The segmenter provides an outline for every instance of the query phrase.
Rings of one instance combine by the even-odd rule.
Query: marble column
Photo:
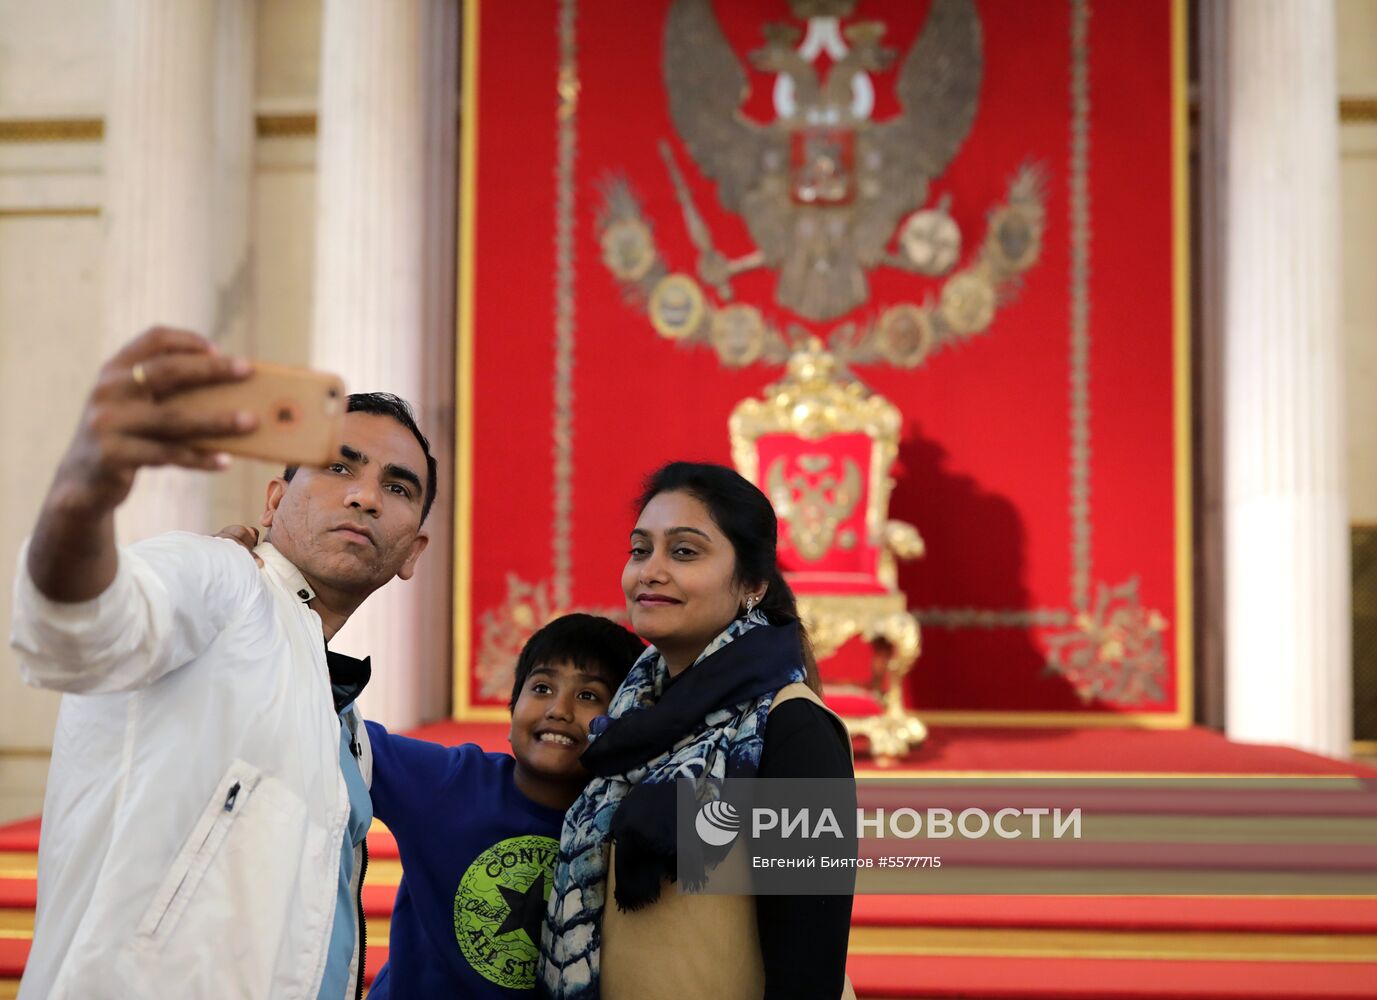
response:
[[[324,0],[319,139],[312,363],[342,375],[350,391],[386,390],[410,400],[432,441],[432,452],[448,467],[447,402],[435,379],[444,377],[453,334],[448,311],[431,296],[454,297],[453,266],[444,280],[436,274],[436,243],[427,238],[433,224],[453,230],[453,200],[435,200],[436,184],[453,184],[453,141],[453,117],[437,124],[431,102],[457,87],[457,58],[444,50],[436,25],[454,25],[450,46],[457,52],[457,8],[456,0]],[[395,727],[406,727],[442,712],[442,705],[427,704],[426,693],[445,686],[428,682],[433,673],[448,676],[447,637],[449,626],[447,588],[449,555],[446,506],[437,501],[428,523],[436,541],[412,581],[394,581],[370,598],[332,644],[341,650],[374,658],[374,677],[362,700],[367,714]],[[448,156],[448,181],[429,159]],[[428,141],[438,127],[442,139]]]
[[[110,354],[147,327],[160,323],[208,334],[215,308],[211,259],[211,199],[207,197],[212,175],[215,0],[111,0],[109,17],[111,74],[105,125],[105,353]],[[117,518],[119,537],[125,542],[172,529],[203,531],[207,528],[208,482],[204,473],[156,469],[142,471]]]
[[[1219,156],[1206,165],[1222,198],[1221,336],[1227,734],[1237,740],[1282,744],[1346,757],[1351,739],[1350,583],[1342,405],[1335,29],[1334,5],[1290,0],[1220,0],[1225,13],[1219,72],[1204,72],[1205,102],[1221,101]]]
[[[425,121],[423,252],[422,327],[427,356],[420,402],[422,423],[439,461],[439,494],[427,525],[432,539],[426,558],[415,579],[423,600],[418,698],[423,721],[447,716],[452,692],[453,548],[456,410],[456,342],[458,203],[461,18],[460,0],[424,0],[424,37],[422,57]]]
[[[254,193],[256,164],[255,77],[258,10],[259,0],[216,0],[214,112],[212,125],[215,156],[212,166],[212,224],[211,269],[215,304],[208,335],[225,353],[260,358],[253,322],[254,228]],[[264,467],[260,463],[240,462],[223,475],[211,478],[210,530],[232,523],[256,523],[265,495]]]

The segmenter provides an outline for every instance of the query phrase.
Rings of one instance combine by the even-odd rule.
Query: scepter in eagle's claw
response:
[[[730,301],[733,297],[730,280],[733,275],[760,266],[764,262],[759,250],[736,261],[730,261],[715,248],[706,223],[694,203],[692,195],[678,166],[668,141],[660,140],[659,149],[671,179],[691,241],[699,251],[698,272],[700,278],[715,289],[723,300]]]

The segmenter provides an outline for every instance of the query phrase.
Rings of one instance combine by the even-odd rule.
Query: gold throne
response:
[[[868,678],[847,680],[823,676],[825,699],[844,719],[852,735],[867,737],[873,757],[900,757],[926,737],[925,725],[903,705],[903,680],[920,653],[920,630],[897,583],[896,559],[922,556],[923,542],[914,526],[887,518],[893,481],[889,475],[897,454],[901,417],[895,406],[854,379],[839,379],[835,359],[815,340],[791,357],[785,378],[765,389],[764,399],[746,398],[734,410],[728,422],[733,456],[738,471],[769,495],[780,521],[779,561],[794,592],[820,662],[859,635],[873,650]]]

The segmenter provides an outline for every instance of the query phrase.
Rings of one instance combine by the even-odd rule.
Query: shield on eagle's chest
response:
[[[855,193],[854,173],[855,133],[853,129],[818,127],[797,129],[792,133],[791,154],[791,198],[795,203],[803,205],[842,205],[852,202]]]

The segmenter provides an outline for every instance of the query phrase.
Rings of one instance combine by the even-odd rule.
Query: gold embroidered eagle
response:
[[[967,137],[976,112],[983,69],[981,25],[971,0],[934,0],[921,33],[904,58],[895,87],[902,113],[888,121],[871,121],[864,95],[869,73],[889,66],[896,53],[880,45],[885,26],[875,21],[852,22],[843,30],[845,50],[823,81],[797,48],[801,30],[793,24],[766,25],[764,46],[749,55],[756,68],[777,74],[777,119],[766,125],[747,120],[740,110],[748,91],[747,74],[723,35],[708,0],[675,0],[665,24],[664,71],[672,121],[688,151],[703,173],[715,182],[722,207],[743,217],[757,250],[731,261],[698,236],[700,278],[730,294],[730,277],[760,267],[778,271],[777,303],[809,320],[830,320],[852,310],[869,299],[868,271],[881,266],[914,268],[889,248],[900,220],[926,202],[929,182],[942,174]],[[847,16],[856,0],[790,0],[797,17]]]

